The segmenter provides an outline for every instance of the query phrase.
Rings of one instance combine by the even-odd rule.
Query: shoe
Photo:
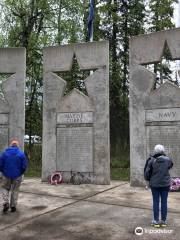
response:
[[[11,207],[11,212],[15,212],[16,211],[16,207]]]
[[[167,225],[166,221],[161,221],[161,225],[160,223],[161,227],[167,227]]]
[[[161,226],[159,222],[154,220],[153,222],[152,220],[151,226],[152,226],[156,228],[160,228],[160,226]]]
[[[4,214],[7,213],[7,212],[9,208],[9,204],[7,203],[5,204],[4,204],[3,208],[3,212]]]

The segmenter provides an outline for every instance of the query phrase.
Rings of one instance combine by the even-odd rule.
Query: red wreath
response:
[[[62,183],[62,176],[60,172],[61,171],[57,171],[53,173],[52,173],[51,177],[50,182],[52,185],[56,185]]]

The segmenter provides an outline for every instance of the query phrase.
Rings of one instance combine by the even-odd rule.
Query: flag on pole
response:
[[[90,0],[89,12],[88,19],[88,41],[92,40],[93,32],[93,26],[94,12],[94,0]]]

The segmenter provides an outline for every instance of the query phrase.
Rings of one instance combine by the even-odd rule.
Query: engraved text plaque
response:
[[[164,145],[165,149],[165,153],[166,152],[168,156],[172,158],[174,163],[174,166],[171,171],[172,171],[172,174],[171,175],[176,177],[179,176],[180,176],[180,153],[179,155],[180,147],[180,126],[176,125],[178,126],[148,126],[146,130],[147,130],[147,156],[152,153],[153,153],[154,146],[157,144],[161,144]]]
[[[93,128],[91,127],[58,127],[57,130],[57,169],[61,171],[68,171],[89,172],[93,172]]]
[[[171,108],[169,109],[158,109],[146,110],[146,122],[161,121],[161,122],[164,121],[180,121],[180,108]]]

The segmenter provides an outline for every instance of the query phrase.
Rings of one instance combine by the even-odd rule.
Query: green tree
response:
[[[149,20],[148,24],[149,24],[148,30],[151,32],[155,32],[163,30],[166,30],[171,28],[175,26],[174,25],[172,22],[173,15],[174,9],[173,4],[179,2],[176,0],[150,0],[149,3]]]
[[[99,9],[101,18],[100,24],[101,36],[103,35],[110,43],[110,116],[111,144],[111,148],[112,154],[117,155],[122,148],[127,150],[129,143],[129,125],[128,106],[129,66],[129,37],[133,35],[144,33],[145,9],[144,2],[135,0],[129,1],[108,0],[106,3],[102,4]]]
[[[172,21],[174,9],[173,4],[179,2],[176,0],[150,0],[149,3],[149,19],[148,23],[149,27],[148,26],[148,31],[153,32],[170,29],[176,26],[174,24]],[[164,58],[163,58],[161,63],[158,63],[154,64],[154,72],[157,76],[156,78],[156,82],[155,86],[156,86],[163,83],[165,79],[172,80],[171,74],[172,74],[170,61],[171,57],[169,50],[167,45],[165,45],[164,52]]]
[[[84,4],[86,4],[86,0],[80,1],[82,0],[50,0],[49,3],[51,15],[51,19],[45,22],[45,28],[43,31],[45,30],[46,34],[50,36],[50,44],[57,45],[83,41],[82,40],[83,38],[83,22]]]
[[[32,135],[40,135],[41,137],[42,131],[42,52],[41,50],[45,43],[46,38],[43,33],[44,22],[50,19],[51,15],[50,11],[50,7],[48,1],[42,0],[37,1],[33,0],[26,1],[18,0],[17,1],[11,0],[6,0],[3,2],[4,6],[3,8],[4,12],[4,21],[5,31],[7,32],[6,45],[10,47],[26,47],[27,70],[26,93],[26,133],[30,136],[29,149],[29,153],[31,154],[32,145],[31,138]]]

